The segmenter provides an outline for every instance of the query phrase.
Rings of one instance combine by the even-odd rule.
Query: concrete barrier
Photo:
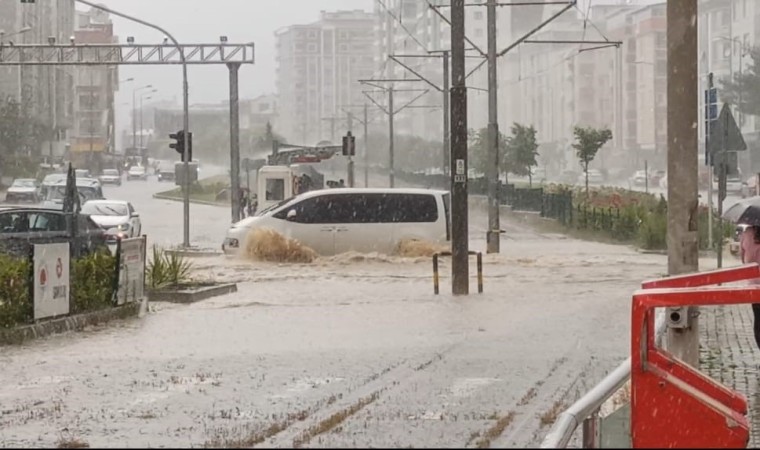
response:
[[[88,326],[104,323],[114,320],[126,319],[143,315],[147,310],[147,300],[139,303],[128,303],[121,306],[74,315],[59,318],[40,322],[35,324],[22,326],[9,329],[0,329],[0,346],[11,345],[18,345],[30,340],[64,332],[81,330]]]

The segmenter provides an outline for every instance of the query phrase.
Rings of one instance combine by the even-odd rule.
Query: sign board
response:
[[[465,161],[462,159],[457,159],[456,162],[455,174],[460,175],[466,174],[465,173]]]
[[[146,237],[138,237],[139,238],[124,239],[120,241],[120,246],[118,250],[119,258],[119,283],[117,293],[117,304],[122,305],[128,302],[137,302],[143,299],[145,291],[145,274],[146,260],[145,262],[146,241]]]
[[[454,182],[459,183],[464,183],[468,180],[467,179],[466,175],[460,174],[455,174],[454,178]]]
[[[46,244],[34,245],[33,254],[33,288],[34,320],[69,314],[70,282],[70,247],[68,243],[56,243],[54,244]]]
[[[184,186],[185,174],[185,164],[182,162],[175,162],[175,185],[180,186]],[[192,162],[188,164],[188,168],[190,173],[190,177],[189,182],[192,183],[198,181],[198,162]]]
[[[730,151],[743,151],[747,149],[746,143],[733,115],[730,110],[728,104],[724,104],[717,120],[710,124],[710,134],[708,142],[709,150],[714,159],[716,153]]]

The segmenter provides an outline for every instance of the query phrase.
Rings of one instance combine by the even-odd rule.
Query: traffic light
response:
[[[345,156],[355,156],[355,138],[350,131],[342,139],[342,154]]]
[[[184,130],[181,130],[176,133],[170,134],[169,137],[171,139],[176,140],[176,142],[170,143],[169,147],[173,149],[180,154],[182,160],[184,163],[184,149],[185,137]],[[187,137],[188,143],[188,151],[189,161],[192,161],[192,132],[190,132]]]

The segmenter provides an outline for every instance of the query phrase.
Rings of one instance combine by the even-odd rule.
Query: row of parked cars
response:
[[[5,204],[0,206],[0,253],[25,255],[30,243],[63,242],[70,239],[73,225],[62,210],[66,189],[66,175],[57,173],[49,175],[40,183],[32,179],[16,179],[6,194]],[[129,201],[105,199],[100,179],[82,177],[76,177],[77,191],[80,197],[81,210],[76,220],[77,235],[73,243],[80,253],[87,253],[114,242],[119,238],[138,237],[142,231],[140,216]],[[81,170],[77,175],[90,175]]]

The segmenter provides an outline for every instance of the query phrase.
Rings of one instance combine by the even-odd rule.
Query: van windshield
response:
[[[275,204],[261,210],[256,213],[255,216],[262,216],[267,213],[274,210],[279,208],[284,205],[292,201],[295,197],[290,197]]]

